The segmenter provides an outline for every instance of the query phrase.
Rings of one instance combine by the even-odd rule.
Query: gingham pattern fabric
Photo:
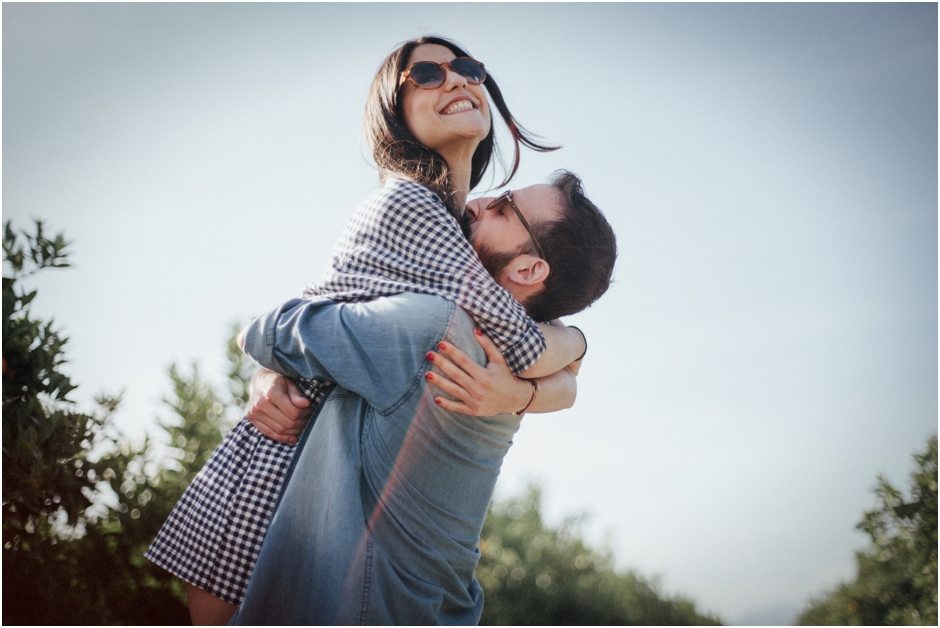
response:
[[[388,179],[382,190],[368,198],[357,208],[334,252],[330,267],[321,282],[306,285],[304,297],[326,297],[338,301],[360,301],[407,292],[440,295],[466,309],[501,351],[514,373],[520,373],[535,363],[545,349],[545,339],[535,323],[509,292],[500,287],[484,268],[458,225],[438,196],[423,186],[407,181]]]
[[[223,440],[185,492],[144,556],[184,581],[194,585],[234,605],[240,605],[256,561],[287,470],[295,450],[294,446],[279,443],[263,435],[244,417]],[[302,380],[297,385],[315,406],[321,401],[333,386],[330,382]]]

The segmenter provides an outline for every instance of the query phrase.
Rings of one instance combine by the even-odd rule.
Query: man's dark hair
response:
[[[438,194],[456,218],[465,208],[454,206],[454,197],[448,164],[438,153],[422,145],[409,130],[404,118],[400,95],[399,79],[407,64],[413,50],[422,44],[436,44],[446,47],[457,56],[472,56],[454,42],[438,36],[428,36],[410,40],[402,44],[386,58],[376,74],[370,88],[363,121],[363,133],[369,145],[383,181],[389,175],[395,175],[415,181]],[[552,151],[558,148],[537,143],[534,135],[527,131],[513,118],[495,80],[487,69],[487,77],[483,83],[496,109],[506,124],[514,145],[513,160],[505,179],[498,187],[505,185],[517,171],[520,155],[520,144],[540,152]],[[480,181],[496,152],[494,128],[492,124],[489,132],[478,146],[472,158],[470,188],[474,188]]]
[[[542,290],[528,299],[524,305],[528,314],[535,320],[546,321],[583,311],[605,293],[609,286],[617,254],[616,239],[612,228],[602,213],[584,194],[581,180],[571,172],[559,170],[552,175],[551,184],[562,194],[563,216],[560,220],[545,222],[532,227],[544,250],[551,271]],[[538,255],[533,251],[523,251]]]

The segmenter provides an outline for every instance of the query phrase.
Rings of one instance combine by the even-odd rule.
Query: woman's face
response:
[[[402,109],[406,125],[414,136],[426,147],[441,154],[453,168],[450,157],[462,158],[468,149],[471,157],[476,147],[488,134],[491,122],[488,105],[483,85],[469,84],[464,78],[447,68],[444,84],[435,89],[423,89],[406,80],[401,89]],[[447,48],[436,44],[422,44],[413,50],[408,62],[407,68],[419,61],[431,61],[439,64],[449,62],[457,56]]]

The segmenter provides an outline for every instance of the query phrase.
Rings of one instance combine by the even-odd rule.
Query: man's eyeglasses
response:
[[[469,57],[457,57],[447,63],[439,64],[428,61],[417,62],[402,73],[399,82],[399,87],[408,79],[417,87],[425,89],[435,89],[443,85],[446,79],[446,68],[465,78],[469,84],[480,84],[485,80],[486,74],[483,64]]]
[[[504,203],[508,203],[523,225],[532,239],[538,251],[541,258],[548,260],[542,247],[529,224],[513,200],[511,190],[508,190],[502,194],[487,205],[486,210],[495,209]]]

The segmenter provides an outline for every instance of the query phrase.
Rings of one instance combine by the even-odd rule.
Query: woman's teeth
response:
[[[463,111],[473,109],[472,103],[466,100],[461,100],[448,107],[448,108],[442,112],[446,115]]]

